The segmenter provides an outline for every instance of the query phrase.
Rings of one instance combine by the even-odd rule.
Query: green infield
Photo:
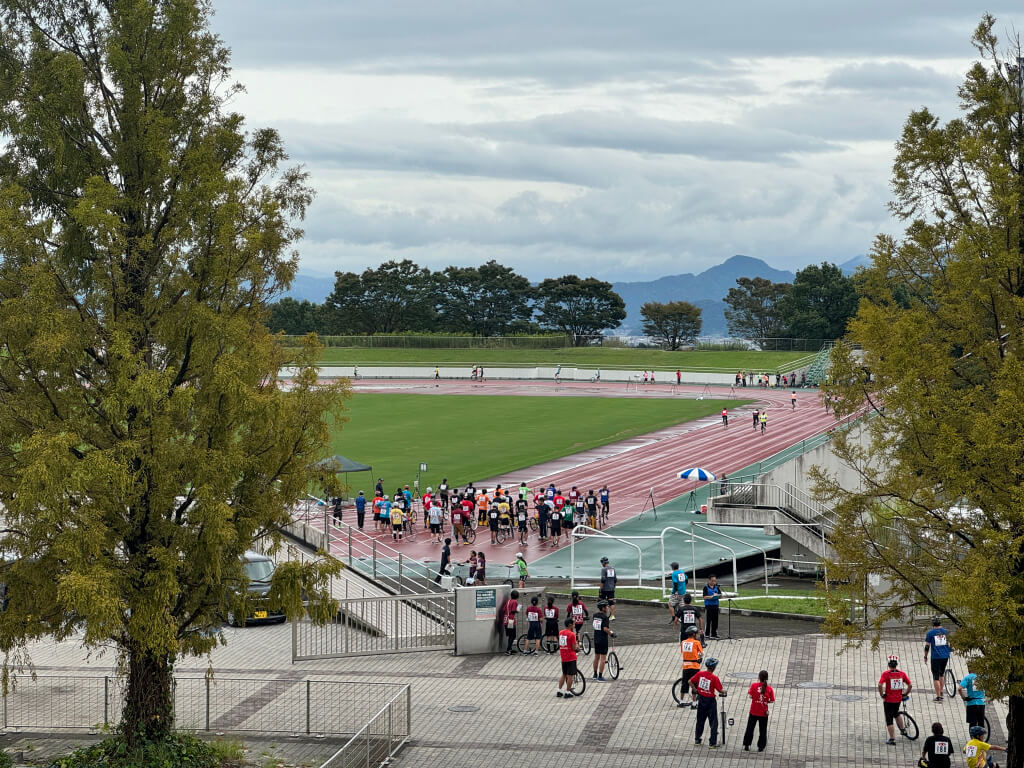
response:
[[[416,364],[432,366],[450,364],[472,366],[478,364],[489,366],[521,366],[558,365],[599,368],[674,371],[678,369],[690,371],[713,370],[732,372],[740,371],[773,372],[777,369],[786,370],[795,361],[809,356],[807,352],[711,351],[672,351],[626,348],[568,348],[541,350],[512,349],[504,350],[482,349],[420,349],[329,347],[322,350],[321,362],[327,365]]]
[[[373,466],[373,478],[350,475],[354,495],[359,489],[370,491],[377,477],[383,477],[386,490],[414,481],[421,461],[428,464],[428,472],[421,474],[421,488],[437,485],[444,476],[453,487],[515,470],[716,413],[724,406],[734,408],[749,401],[686,400],[562,397],[467,396],[358,393],[349,402],[348,422],[333,430],[329,454],[337,453]]]

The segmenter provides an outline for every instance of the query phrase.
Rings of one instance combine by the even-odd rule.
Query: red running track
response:
[[[607,484],[611,492],[610,524],[619,523],[639,513],[652,490],[659,504],[688,493],[697,484],[675,478],[678,471],[693,466],[708,468],[717,475],[731,474],[828,429],[836,423],[833,415],[825,410],[817,390],[798,390],[797,408],[791,408],[790,389],[737,388],[733,397],[754,400],[752,404],[730,410],[729,425],[724,427],[718,415],[625,441],[475,483],[477,488],[492,488],[499,483],[511,491],[524,479],[533,490],[552,483],[566,494],[574,484],[583,492]],[[625,393],[623,383],[609,384],[495,381],[478,384],[464,382],[400,380],[372,381],[355,382],[358,391],[423,393],[428,394],[551,395],[613,397],[696,397],[705,391],[701,386],[640,385],[639,392]],[[528,563],[552,551],[533,534],[524,548],[516,538],[501,545],[490,545],[488,529],[478,528],[474,549],[483,550],[495,566],[512,561],[515,551],[523,551]],[[417,560],[438,561],[441,546],[431,540],[429,532],[419,528],[417,542],[393,541],[390,534],[374,533],[369,513],[363,532]],[[752,410],[767,408],[768,424],[764,436],[752,426]],[[709,399],[730,398],[730,389],[712,388]],[[453,546],[453,558],[464,559],[468,547]],[[504,569],[490,568],[489,578],[504,577]],[[346,522],[352,522],[352,513],[346,512]]]

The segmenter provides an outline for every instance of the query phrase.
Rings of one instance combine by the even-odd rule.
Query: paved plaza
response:
[[[822,636],[813,622],[793,622],[786,635],[776,620],[748,618],[736,621],[735,640],[710,641],[708,654],[720,658],[719,673],[730,695],[723,700],[727,718],[735,718],[735,725],[727,730],[725,747],[715,751],[694,744],[694,711],[676,708],[669,689],[679,675],[680,658],[666,617],[662,631],[652,630],[668,612],[655,607],[620,605],[615,624],[623,672],[617,682],[589,682],[583,697],[566,701],[555,696],[559,657],[482,656],[454,657],[444,652],[405,653],[290,664],[291,633],[289,625],[224,630],[229,645],[217,649],[208,661],[218,677],[269,679],[298,686],[306,679],[412,683],[412,741],[393,764],[399,768],[467,768],[547,765],[551,760],[642,768],[681,765],[802,767],[811,766],[914,765],[931,722],[940,720],[959,748],[966,739],[963,704],[956,699],[935,703],[922,655],[923,631],[887,637],[876,652],[867,648],[843,650],[843,641]],[[916,688],[908,707],[923,731],[920,740],[886,747],[882,708],[874,686],[889,653],[898,653]],[[30,652],[39,675],[102,675],[114,672],[112,656],[91,657],[71,641],[35,644]],[[741,751],[740,740],[748,709],[747,689],[760,669],[767,669],[777,696],[770,718],[768,747],[764,753]],[[7,733],[3,746],[38,758],[54,748],[57,740]],[[297,751],[289,765],[317,765],[332,744]],[[1004,708],[998,703],[988,709],[996,743],[1003,743]],[[178,664],[179,675],[205,674],[208,660],[190,659]],[[589,673],[590,657],[581,657],[580,667]],[[953,671],[964,674],[963,661],[956,659]]]

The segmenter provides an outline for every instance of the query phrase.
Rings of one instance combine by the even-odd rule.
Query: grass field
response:
[[[804,352],[711,351],[670,351],[626,348],[568,348],[545,350],[519,350],[413,349],[332,347],[323,349],[321,360],[324,364],[409,364],[440,365],[449,363],[471,367],[476,364],[517,366],[556,365],[645,370],[655,369],[662,371],[716,369],[732,372],[738,371],[771,372],[809,354]]]
[[[421,478],[421,489],[438,484],[443,476],[457,486],[677,424],[719,412],[724,401],[707,400],[623,399],[614,398],[461,396],[358,393],[349,401],[349,422],[333,430],[330,451],[373,466],[373,476],[349,475],[354,491],[371,489],[377,477],[383,477],[388,492],[401,484],[413,484],[420,462],[427,462],[429,469]],[[729,400],[730,409],[745,401]]]

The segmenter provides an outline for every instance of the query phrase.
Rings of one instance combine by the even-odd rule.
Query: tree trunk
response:
[[[1008,712],[1006,724],[1008,752],[1006,756],[1005,767],[1010,768],[1024,768],[1024,695],[1011,695],[1008,699]]]
[[[129,743],[133,745],[148,741],[158,741],[166,739],[171,733],[173,725],[173,663],[169,654],[158,654],[132,646],[128,648],[128,679],[122,718],[122,730]]]

